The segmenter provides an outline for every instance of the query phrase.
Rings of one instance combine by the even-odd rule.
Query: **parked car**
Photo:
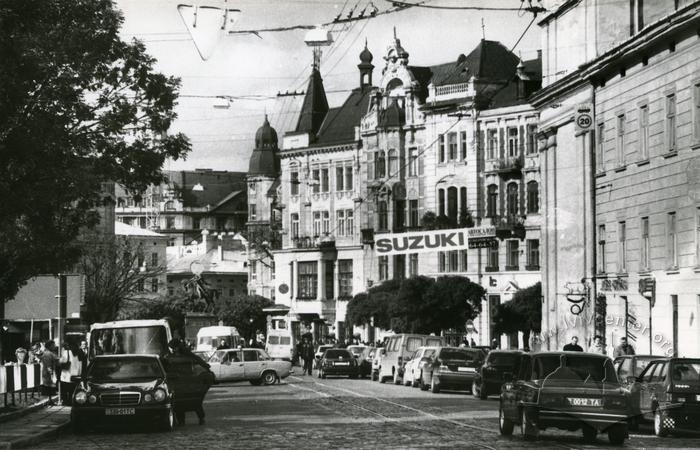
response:
[[[200,358],[204,361],[208,361],[211,356],[213,353],[214,352],[204,351],[194,351],[192,353]]]
[[[321,359],[318,372],[318,378],[325,378],[329,375],[343,375],[348,376],[351,378],[357,378],[359,374],[359,365],[357,360],[353,354],[346,349],[338,349],[332,348],[325,351]]]
[[[501,435],[511,435],[515,425],[519,425],[522,438],[535,439],[541,430],[551,427],[572,431],[582,430],[584,439],[592,442],[600,432],[606,432],[612,445],[621,445],[627,437],[627,418],[629,410],[629,398],[619,383],[611,358],[604,355],[579,352],[544,352],[523,355],[519,373],[503,385],[499,404],[499,426]]]
[[[156,355],[106,355],[95,357],[88,367],[85,376],[74,392],[71,413],[71,422],[75,432],[82,432],[91,425],[99,423],[112,423],[129,421],[138,422],[151,422],[162,430],[171,431],[175,421],[173,391],[160,358]]]
[[[518,350],[492,350],[486,357],[484,364],[478,368],[476,375],[472,384],[472,392],[474,396],[484,400],[490,395],[500,394],[502,386],[506,379],[512,379],[514,374],[518,373],[522,356],[525,352]]]
[[[476,375],[477,369],[483,362],[483,353],[477,349],[458,347],[439,347],[431,357],[430,361],[423,367],[421,377],[419,382],[422,390],[429,390],[434,393],[439,393],[442,389],[463,390],[471,391],[471,386]]]
[[[296,342],[293,333],[287,329],[272,329],[274,330],[269,330],[266,339],[265,350],[273,359],[294,360],[296,355]]]
[[[423,367],[430,359],[437,349],[437,347],[419,347],[405,364],[403,370],[403,383],[407,386],[418,387]]]
[[[330,344],[322,344],[317,347],[317,350],[315,354],[315,364],[316,368],[319,368],[321,359],[325,351],[329,349],[334,348],[334,345]]]
[[[696,430],[700,421],[700,359],[678,358],[665,358],[651,361],[632,386],[631,390],[632,410],[638,420],[653,420],[655,435],[662,437],[679,430]]]
[[[439,336],[432,336],[416,334],[397,334],[389,337],[382,360],[378,375],[379,380],[382,384],[387,379],[392,379],[395,384],[400,384],[402,380],[403,361],[407,359],[421,346],[439,346],[443,345],[443,338]]]
[[[378,347],[375,351],[372,360],[372,366],[370,376],[371,381],[379,381],[379,371],[380,373],[382,359],[386,352],[384,347]]]
[[[345,348],[352,353],[357,357],[359,357],[367,346],[363,345],[350,345]]]
[[[638,377],[651,361],[665,358],[664,356],[646,355],[626,355],[624,356],[616,357],[613,362],[619,380],[623,388],[630,389]]]
[[[254,385],[271,385],[289,376],[291,372],[291,361],[273,360],[263,349],[249,348],[229,349],[216,351],[208,361],[217,382],[228,381],[248,381]]]

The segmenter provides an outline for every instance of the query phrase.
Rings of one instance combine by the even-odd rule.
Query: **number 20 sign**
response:
[[[593,105],[590,103],[584,103],[578,105],[576,109],[575,118],[575,125],[577,133],[585,132],[593,130]]]

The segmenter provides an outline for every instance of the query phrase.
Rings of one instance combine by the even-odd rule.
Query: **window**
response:
[[[409,255],[409,275],[410,277],[414,277],[418,275],[418,253],[414,253]]]
[[[378,229],[383,231],[388,229],[388,220],[387,201],[379,201],[378,206]]]
[[[649,217],[642,217],[640,226],[641,230],[641,238],[640,249],[641,253],[640,264],[640,270],[646,270],[650,268],[650,257],[649,252],[650,248],[649,233]]]
[[[292,238],[298,238],[299,236],[299,214],[297,213],[293,213],[292,212],[290,222],[291,220],[291,232]]]
[[[673,268],[678,268],[678,247],[677,230],[676,225],[677,227],[676,212],[669,212],[667,219],[667,261],[669,265]]]
[[[140,269],[140,267],[145,267],[145,258],[143,254],[141,253],[139,253],[137,257],[137,265]]]
[[[498,255],[499,257],[498,244],[494,247],[489,247],[487,257],[487,271],[497,271],[499,266]]]
[[[666,97],[666,123],[667,143],[667,147],[669,152],[673,152],[677,150],[676,143],[676,99],[675,94],[671,94]]]
[[[446,253],[441,251],[439,252],[438,253],[438,272],[442,273],[446,272],[447,268],[446,259]]]
[[[638,135],[640,159],[645,160],[649,158],[649,110],[648,105],[642,105],[639,110],[639,131]]]
[[[693,140],[697,142],[700,141],[700,81],[693,85],[693,101],[692,110],[693,132]]]
[[[598,230],[598,246],[597,259],[598,273],[606,273],[606,257],[605,253],[606,249],[606,234],[605,225],[599,225]]]
[[[319,211],[314,211],[313,214],[313,231],[314,237],[317,237],[321,235],[321,212]]]
[[[418,227],[419,223],[418,200],[409,200],[409,227]]]
[[[617,159],[618,167],[625,166],[625,115],[623,114],[617,117]]]
[[[175,209],[173,201],[167,201],[165,204],[165,209],[168,210],[173,210]]]
[[[494,184],[488,186],[487,191],[488,191],[487,196],[487,217],[497,217],[498,190],[498,186]]]
[[[443,189],[439,189],[438,192],[438,216],[442,216],[445,215],[445,190]]]
[[[322,230],[324,235],[328,235],[330,232],[330,215],[329,211],[323,211],[322,214],[323,219],[322,226]]]
[[[536,138],[536,125],[527,125],[527,147],[526,151],[528,155],[537,153]]]
[[[508,157],[514,157],[518,155],[518,128],[514,127],[507,128],[508,144]]]
[[[136,288],[137,292],[144,292],[145,290],[145,286],[144,279],[138,279],[136,284]]]
[[[350,209],[349,209],[345,211],[346,225],[346,235],[349,236],[353,236],[354,234],[354,210]]]
[[[527,183],[527,213],[538,213],[539,209],[538,189],[538,185],[537,181],[531,181]]]
[[[527,242],[527,270],[538,270],[540,265],[539,240],[535,239],[528,239]]]
[[[497,129],[491,129],[487,131],[487,159],[497,159]]]
[[[379,281],[383,281],[388,279],[388,256],[379,256],[378,259]]]
[[[511,218],[518,215],[519,208],[518,201],[518,184],[514,182],[510,182],[507,187],[507,209],[509,217]]]
[[[353,182],[353,169],[352,165],[347,165],[349,166],[345,166],[345,186],[344,186],[346,191],[352,191],[354,183]]]
[[[339,298],[348,298],[352,297],[353,285],[353,261],[349,259],[345,260],[338,260],[338,276]]]
[[[443,163],[445,160],[445,136],[441,134],[441,135],[438,136],[438,162]]]
[[[405,279],[406,267],[405,258],[406,254],[393,255],[393,279],[400,280]]]
[[[299,172],[297,171],[293,171],[290,175],[290,189],[291,195],[299,195]]]
[[[298,262],[298,298],[303,299],[316,299],[317,295],[318,279],[318,263],[314,261],[312,262]]]
[[[152,278],[151,281],[151,292],[156,293],[158,292],[158,279],[156,278]]]
[[[257,261],[255,260],[251,260],[249,265],[250,275],[251,281],[254,282],[257,280]]]
[[[459,270],[459,251],[455,250],[453,250],[448,252],[448,254],[449,260],[448,258],[449,266],[449,272],[458,272]]]
[[[172,217],[166,217],[166,229],[175,229],[175,219]]]
[[[627,249],[626,222],[623,221],[618,223],[618,272],[623,273],[627,272]]]
[[[328,192],[330,191],[329,178],[329,170],[328,168],[325,168],[321,169],[321,192]]]
[[[467,137],[467,132],[465,131],[461,131],[460,134],[460,138],[461,152],[460,157],[463,161],[467,159],[467,144],[468,146]]]
[[[196,217],[192,219],[193,221],[193,229],[195,230],[200,229],[201,225],[201,219],[197,217]]]
[[[336,212],[336,227],[337,233],[335,233],[339,236],[344,236],[345,234],[345,210],[339,210],[337,211]]]
[[[598,172],[602,172],[605,170],[604,161],[604,145],[605,131],[605,127],[603,121],[597,125],[596,146],[596,165]]]
[[[151,266],[154,267],[158,267],[158,253],[154,252],[153,252],[151,256]]]
[[[519,270],[519,240],[507,240],[507,255],[506,270]]]
[[[320,191],[320,170],[318,169],[313,169],[312,172],[313,189],[312,192],[315,193],[319,193]]]
[[[459,251],[460,267],[459,271],[463,272],[467,272],[468,270],[468,251],[465,249]]]
[[[417,155],[418,153],[416,148],[409,148],[408,152],[409,156],[408,167],[408,176],[416,176],[417,174]]]
[[[375,161],[375,179],[385,178],[386,174],[386,157],[384,151],[379,151],[375,153],[376,160]]]
[[[458,151],[457,132],[452,132],[448,134],[448,159],[451,161],[456,160],[458,156]]]
[[[250,204],[249,207],[249,220],[253,221],[257,220],[256,216],[256,204]]]
[[[337,166],[336,169],[336,191],[344,191],[344,168],[341,166]]]
[[[388,153],[388,162],[389,164],[388,177],[395,177],[399,175],[398,158],[398,153],[396,149],[391,149]]]

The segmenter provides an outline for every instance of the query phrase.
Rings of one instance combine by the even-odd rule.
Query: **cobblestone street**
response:
[[[497,418],[498,403],[495,396],[483,402],[465,393],[450,392],[435,394],[405,387],[362,380],[332,379],[321,380],[306,376],[292,376],[280,385],[255,387],[245,383],[217,385],[210,390],[206,403],[207,423],[203,426],[197,425],[193,414],[188,417],[189,422],[172,433],[154,432],[145,428],[138,430],[122,428],[97,429],[83,435],[63,435],[58,440],[46,444],[41,448],[113,448],[117,442],[126,447],[235,448],[417,448],[436,447],[471,448],[610,448],[606,436],[599,436],[597,444],[584,444],[580,433],[568,433],[551,430],[544,431],[537,442],[525,442],[518,437],[506,438],[499,436]],[[660,439],[652,436],[649,429],[642,429],[641,434],[633,434],[624,447],[639,448],[700,447],[700,437],[675,437]]]

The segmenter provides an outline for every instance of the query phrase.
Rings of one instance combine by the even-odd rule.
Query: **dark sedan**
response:
[[[74,430],[82,431],[88,426],[97,422],[110,423],[128,420],[135,422],[152,422],[161,429],[168,431],[172,430],[174,423],[173,391],[167,382],[166,373],[159,357],[154,355],[110,355],[95,357],[87,370],[86,376],[76,389],[73,396],[73,406],[71,410],[71,420]]]
[[[336,376],[348,376],[351,378],[357,378],[359,374],[359,365],[357,360],[351,352],[345,349],[329,349],[324,352],[319,363],[318,378],[325,378],[329,375]]]
[[[679,430],[690,430],[697,431],[700,420],[700,359],[676,358],[665,358],[650,362],[646,368],[631,387],[632,409],[638,420],[653,420],[655,435],[662,437]]]
[[[472,386],[472,392],[474,396],[484,400],[490,395],[500,394],[502,386],[506,379],[511,379],[514,374],[518,373],[520,365],[524,352],[517,350],[492,350],[487,356],[483,365],[479,368]]]
[[[599,432],[606,432],[612,445],[621,445],[627,437],[627,420],[629,405],[627,394],[620,386],[611,359],[603,355],[578,352],[546,352],[524,355],[519,373],[502,387],[499,410],[499,427],[502,435],[511,435],[516,424],[520,426],[521,435],[525,439],[535,439],[540,431],[551,427],[571,431],[582,430],[585,441],[593,441]]]
[[[479,349],[456,347],[438,347],[428,363],[423,365],[420,382],[419,383],[422,390],[429,390],[434,393],[439,393],[442,389],[463,390],[470,390],[477,373],[477,368],[483,363],[483,354]]]

